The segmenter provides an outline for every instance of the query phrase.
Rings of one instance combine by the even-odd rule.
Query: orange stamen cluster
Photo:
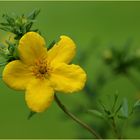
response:
[[[35,64],[33,68],[33,73],[36,77],[37,78],[43,79],[48,77],[48,76],[50,69],[48,63],[46,59],[39,59],[35,61]]]

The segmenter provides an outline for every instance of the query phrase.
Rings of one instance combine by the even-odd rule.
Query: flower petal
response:
[[[3,74],[3,76],[2,76],[5,83],[10,87],[17,90],[24,90],[26,87],[29,81],[31,80],[33,76],[31,72],[29,71],[29,67],[21,62],[20,60],[17,60],[13,61],[7,64],[4,69]]]
[[[53,46],[48,52],[48,59],[49,61],[62,62],[69,63],[73,58],[75,54],[76,50],[76,46],[72,39],[68,38],[70,37],[65,36],[61,36],[60,39],[60,41]]]
[[[25,98],[28,106],[32,111],[38,112],[42,112],[46,109],[48,108],[52,101],[54,96],[54,91],[49,84],[48,80],[38,79],[33,79],[29,85],[28,85]]]
[[[39,35],[38,33],[33,32],[29,32],[27,33],[20,39],[18,48],[20,56],[20,58],[24,63],[29,64],[33,64],[35,61],[37,59],[45,56],[47,52],[47,48],[45,46],[45,42],[44,38]]]
[[[55,63],[54,67],[55,67],[52,72],[49,79],[50,80],[52,85],[56,91],[68,92],[70,93],[75,92],[80,90],[84,87],[86,79],[86,74],[82,68],[80,66],[72,64],[73,65],[68,65],[64,63],[60,63],[56,65]]]

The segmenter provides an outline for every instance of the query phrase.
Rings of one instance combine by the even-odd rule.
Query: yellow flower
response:
[[[75,53],[76,46],[72,39],[66,36],[62,36],[60,37],[60,41],[54,45],[51,49],[47,51],[47,49],[45,46],[45,42],[43,38],[38,33],[32,32],[28,32],[20,39],[18,48],[20,60],[16,60],[11,62],[7,64],[3,72],[3,79],[8,86],[14,89],[19,90],[26,90],[25,95],[25,99],[29,108],[33,111],[37,112],[41,112],[48,108],[52,101],[53,101],[54,95],[54,91],[60,91],[66,93],[70,93],[75,92],[80,90],[84,87],[86,79],[86,75],[84,71],[80,66],[72,64],[69,64],[73,57],[74,57]]]

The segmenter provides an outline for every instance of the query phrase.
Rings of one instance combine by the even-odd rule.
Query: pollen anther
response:
[[[35,78],[39,78],[42,79],[43,77],[43,79],[48,77],[50,69],[48,64],[47,61],[48,60],[43,59],[45,60],[41,59],[39,59],[35,61],[35,64],[32,70],[33,74],[37,77]]]

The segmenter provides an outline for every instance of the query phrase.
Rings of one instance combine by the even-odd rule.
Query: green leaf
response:
[[[5,26],[9,26],[9,23],[0,23],[0,25]]]
[[[121,109],[120,108],[122,115],[121,116],[128,118],[129,113],[128,112],[128,102],[126,98],[124,98],[123,101]]]
[[[99,102],[104,111],[107,115],[111,115],[111,111],[108,110],[101,100],[99,100]]]
[[[33,22],[31,22],[27,24],[25,28],[26,28],[26,32],[28,32],[31,28],[33,24]]]
[[[55,44],[56,43],[54,39],[50,44],[49,43],[48,49],[51,49]]]
[[[138,100],[135,102],[133,107],[135,108],[139,106],[140,106],[140,100]]]
[[[116,110],[115,113],[115,115],[121,110],[122,106],[122,104],[120,104]]]
[[[10,28],[6,27],[0,27],[1,30],[6,31],[10,31]]]
[[[3,15],[3,17],[5,21],[5,22],[0,23],[1,27],[0,25],[0,29],[5,31],[14,33],[15,35],[15,39],[18,40],[27,32],[32,31],[32,29],[31,29],[33,24],[36,20],[35,19],[38,14],[39,14],[40,10],[35,10],[32,12],[27,16],[22,15],[20,16],[13,17],[6,14]],[[37,28],[36,30],[38,31]]]
[[[27,17],[29,19],[35,19],[38,14],[40,13],[40,9],[36,9],[30,13]]]
[[[28,120],[32,118],[36,113],[37,112],[31,111],[30,112],[27,118]]]
[[[7,22],[11,25],[14,25],[15,21],[14,18],[11,17],[6,14],[5,15],[4,13],[3,18],[5,18]]]
[[[90,110],[88,110],[88,112],[98,117],[103,118],[105,117],[103,115],[100,111],[92,109]]]
[[[115,95],[114,93],[114,102],[112,107],[112,111],[114,111],[118,98],[119,97],[117,91]]]
[[[4,66],[8,63],[6,62],[2,62],[1,64],[0,62],[0,66]]]

